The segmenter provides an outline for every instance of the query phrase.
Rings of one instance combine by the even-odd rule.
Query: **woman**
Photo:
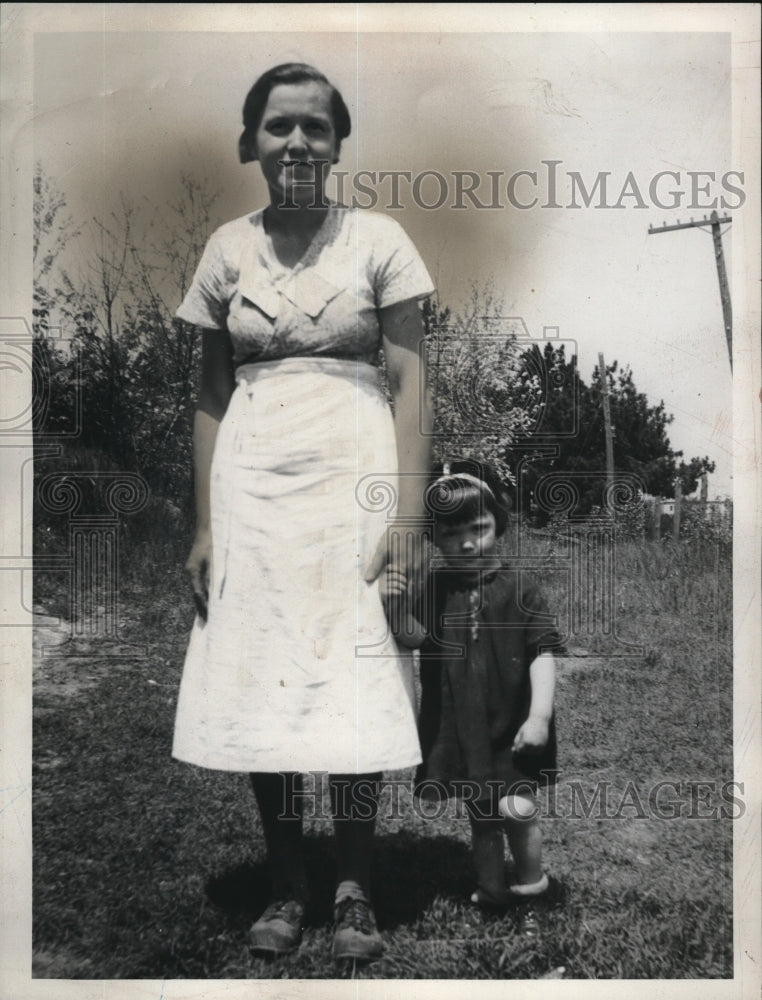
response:
[[[270,192],[268,207],[223,226],[211,238],[178,316],[203,328],[201,389],[194,431],[198,531],[187,565],[199,610],[187,654],[177,713],[173,756],[204,767],[249,772],[259,806],[272,875],[273,899],[250,933],[255,950],[283,953],[298,948],[308,896],[301,847],[300,774],[307,771],[329,772],[338,858],[333,951],[336,958],[372,959],[383,951],[369,898],[370,858],[380,772],[419,763],[411,670],[389,633],[376,584],[396,534],[388,510],[375,510],[373,481],[396,491],[396,521],[408,525],[422,514],[422,483],[428,471],[431,410],[419,353],[423,327],[418,302],[434,290],[425,268],[403,230],[389,218],[330,205],[324,185],[351,125],[340,93],[315,68],[289,63],[264,73],[246,97],[239,150],[242,162],[258,161]],[[376,365],[383,346],[394,407],[394,418],[378,385]]]

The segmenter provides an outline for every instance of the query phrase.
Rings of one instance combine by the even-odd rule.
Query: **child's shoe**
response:
[[[529,884],[515,884],[508,887],[508,896],[512,903],[516,905],[517,909],[519,935],[527,941],[535,941],[541,936],[541,927],[538,914],[538,904],[541,906],[545,899],[549,884],[548,876],[544,873],[537,882]]]
[[[472,894],[470,898],[471,903],[483,909],[492,911],[501,912],[505,910],[509,904],[509,900],[506,894],[498,898],[490,894],[481,888],[477,888]]]
[[[538,915],[536,909],[530,904],[521,902],[518,916],[517,927],[519,935],[524,939],[528,941],[537,941],[541,935],[541,928]]]

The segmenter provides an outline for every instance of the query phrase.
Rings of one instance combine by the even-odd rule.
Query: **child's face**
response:
[[[476,516],[464,522],[452,525],[441,525],[436,528],[436,543],[445,560],[454,564],[462,563],[465,557],[479,557],[492,553],[496,543],[496,523],[494,515],[488,510],[484,510]]]

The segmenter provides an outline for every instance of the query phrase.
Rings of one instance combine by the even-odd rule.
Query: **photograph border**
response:
[[[734,821],[734,979],[617,981],[617,995],[723,999],[758,996],[762,977],[760,917],[760,790],[762,783],[760,724],[760,553],[762,546],[760,415],[760,193],[760,9],[756,4],[560,5],[352,4],[320,4],[309,7],[287,4],[5,4],[0,13],[2,33],[0,145],[0,269],[3,309],[0,325],[9,336],[31,334],[32,302],[33,36],[40,31],[253,31],[267,23],[267,31],[422,32],[534,31],[585,32],[685,31],[730,32],[732,56],[732,165],[746,171],[747,204],[733,218],[732,284],[734,319],[733,435],[734,441],[734,778],[744,783],[745,814]],[[2,873],[0,994],[13,1000],[147,1000],[200,997],[358,997],[460,997],[466,981],[365,980],[361,981],[183,980],[43,980],[31,978],[31,627],[2,621],[3,683],[0,707],[2,726]],[[31,435],[9,438],[0,431],[0,476],[6,482],[0,563],[0,605],[6,614],[21,606],[31,614]],[[528,995],[540,997],[609,996],[612,981],[567,980],[557,982],[501,981],[470,983],[468,988],[479,996]],[[31,381],[25,386],[12,381],[8,412],[22,413],[29,404]],[[22,484],[22,502],[8,495],[10,481]]]

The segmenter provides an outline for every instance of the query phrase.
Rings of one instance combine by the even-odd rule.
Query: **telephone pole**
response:
[[[673,525],[673,541],[678,544],[680,535],[682,500],[682,483],[678,475],[675,481],[674,486],[674,502]]]
[[[602,398],[604,421],[605,437],[607,486],[612,487],[614,480],[613,436],[612,431],[607,374],[604,361],[603,354],[599,352],[599,375]]]
[[[680,223],[658,227],[649,226],[648,233],[653,234],[689,228],[704,228],[711,226],[718,277],[726,338],[730,363],[732,370],[732,312],[730,296],[726,272],[720,227],[723,224],[729,224],[733,221],[730,216],[720,218],[717,212],[713,211],[710,217],[696,222],[692,219],[686,223]]]

